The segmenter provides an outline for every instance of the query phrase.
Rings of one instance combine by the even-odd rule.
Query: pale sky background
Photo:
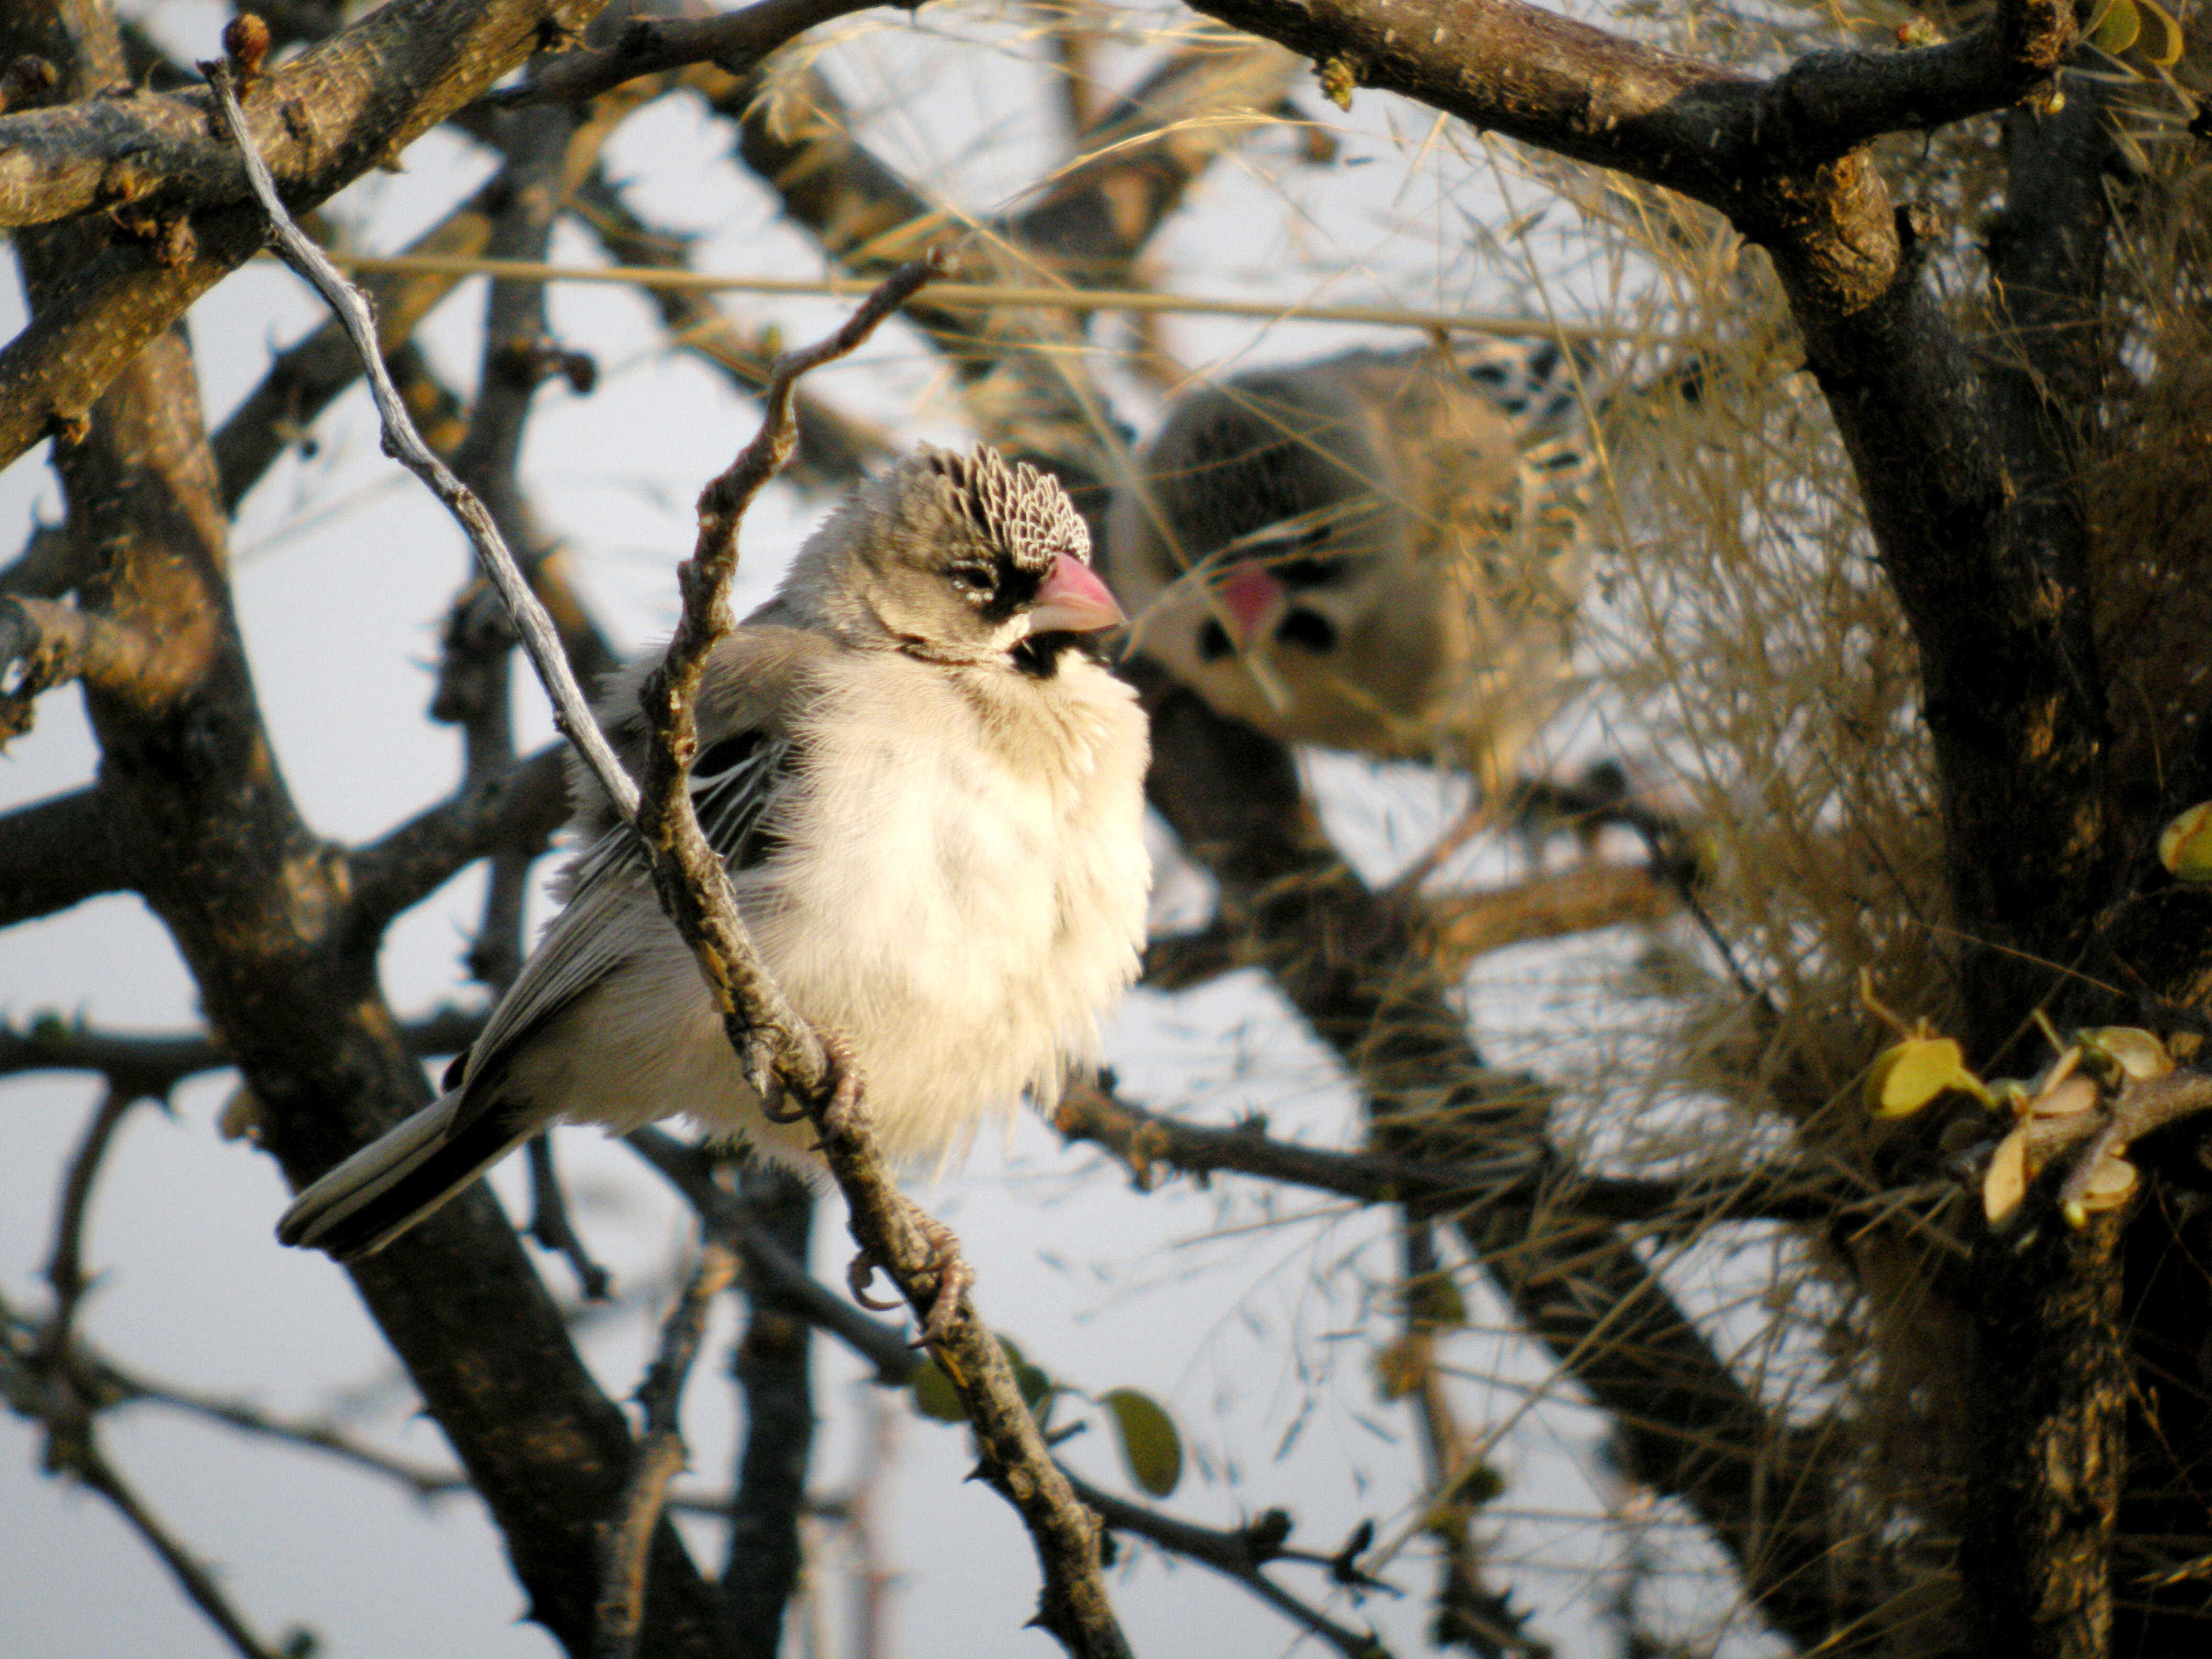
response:
[[[1328,1552],[1364,1517],[1398,1532],[1418,1467],[1407,1411],[1377,1400],[1370,1361],[1390,1330],[1391,1219],[1232,1181],[1137,1195],[1118,1173],[1026,1117],[1004,1145],[988,1134],[967,1168],[917,1193],[963,1236],[986,1314],[1053,1374],[1088,1390],[1141,1387],[1176,1413],[1192,1453],[1176,1513],[1223,1526],[1280,1503],[1298,1517],[1297,1542]],[[448,793],[459,769],[457,734],[425,720],[439,617],[467,568],[464,541],[428,495],[380,456],[367,398],[356,390],[320,422],[316,459],[287,458],[252,496],[234,538],[238,606],[286,779],[309,823],[337,841],[367,841]],[[88,1249],[101,1279],[82,1327],[111,1356],[156,1378],[301,1416],[354,1406],[363,1434],[428,1463],[447,1456],[337,1267],[270,1237],[286,1191],[272,1162],[213,1127],[234,1079],[217,1073],[131,1117],[105,1169]],[[329,1655],[539,1659],[549,1654],[472,1497],[430,1504],[334,1462],[141,1407],[100,1419],[106,1451],[222,1581],[266,1640],[305,1625]],[[1220,162],[1161,242],[1163,285],[1194,291],[1495,310],[1521,275],[1468,258],[1462,215],[1498,220],[1546,199],[1524,180],[1504,203],[1478,140],[1415,107],[1364,93],[1341,118],[1308,88],[1299,101],[1342,130],[1346,153],[1328,172],[1295,166],[1291,136],[1273,131]],[[544,520],[567,538],[602,616],[626,646],[656,639],[673,614],[672,565],[691,543],[690,499],[754,428],[755,411],[714,373],[668,352],[644,303],[614,289],[555,288],[556,331],[602,368],[588,398],[552,383],[539,395],[524,471]],[[1600,1421],[1565,1396],[1532,1396],[1549,1371],[1478,1299],[1473,1329],[1451,1344],[1468,1423],[1492,1426],[1510,1489],[1484,1525],[1533,1632],[1577,1656],[1612,1651],[1597,1615],[1632,1546],[1648,1551],[1679,1629],[1748,1655],[1768,1645],[1728,1619],[1729,1584],[1664,1505],[1639,1529],[1608,1524],[1591,1455]],[[1014,29],[982,9],[932,7],[915,20],[868,20],[827,61],[882,152],[981,214],[1057,159],[1044,82]],[[41,1474],[33,1428],[0,1416],[0,1655],[14,1659],[229,1651],[103,1502]],[[1011,1510],[965,1474],[964,1431],[921,1420],[882,1395],[902,1418],[888,1484],[896,1656],[1048,1656],[1050,1638],[1021,1628],[1035,1598],[1035,1563]],[[1357,1140],[1358,1108],[1331,1061],[1255,975],[1174,999],[1139,993],[1113,1025],[1110,1055],[1133,1097],[1219,1123],[1261,1109],[1278,1131],[1328,1145]],[[134,897],[112,897],[0,935],[0,1012],[17,1025],[47,1010],[112,1029],[181,1030],[194,1019],[193,990],[165,933]],[[823,261],[729,155],[729,131],[676,100],[630,123],[610,157],[669,225],[700,230],[702,269],[819,275]],[[58,1175],[95,1100],[92,1079],[53,1076],[0,1080],[0,1284],[20,1306],[39,1307]],[[1595,1001],[1642,941],[1611,937],[1486,962],[1468,996],[1474,1033],[1497,1060],[1552,1067],[1595,1023]],[[1238,1587],[1139,1546],[1117,1573],[1117,1606],[1140,1655],[1321,1652]],[[568,1130],[562,1152],[582,1227],[624,1291],[664,1285],[693,1246],[690,1220],[624,1149]],[[321,313],[301,283],[266,263],[234,276],[191,315],[210,426]],[[1309,757],[1331,824],[1372,874],[1411,860],[1463,799],[1458,786],[1425,772]],[[394,249],[490,170],[486,156],[439,132],[334,204],[362,247]],[[917,437],[964,438],[927,350],[897,326],[813,386]],[[459,966],[482,887],[473,872],[402,921],[384,957],[387,994],[404,1014],[478,998]],[[45,699],[36,730],[0,760],[0,810],[82,785],[94,754],[73,689]],[[1410,336],[1210,318],[1168,325],[1185,360],[1224,369]],[[860,1455],[861,1368],[827,1340],[818,1344],[817,1491],[844,1490]],[[695,1488],[722,1486],[735,1440],[725,1305],[686,1401]],[[739,607],[757,599],[826,503],[778,487],[746,526]],[[1401,1655],[1421,1651],[1433,1571],[1417,1546],[1387,1574],[1407,1595],[1330,1608],[1345,1623],[1371,1618]],[[580,1345],[610,1395],[627,1397],[652,1349],[659,1302],[593,1321]],[[426,338],[450,381],[473,380],[483,289],[469,283],[436,313]],[[59,506],[41,451],[0,475],[0,550]],[[149,9],[179,55],[210,55],[226,9],[199,2]],[[805,338],[842,315],[837,305],[735,302]],[[833,1545],[815,1578],[824,1627],[842,1630],[849,1589]],[[848,1249],[834,1198],[817,1223],[817,1272],[839,1283]],[[1066,1449],[1091,1479],[1128,1491],[1104,1433]],[[1607,742],[1588,714],[1562,721],[1553,747],[1582,757]],[[1169,868],[1160,904],[1202,915],[1203,881]],[[1591,298],[1577,273],[1545,264],[1555,298]],[[550,736],[540,697],[525,678],[529,742]],[[1324,1575],[1288,1568],[1281,1582],[1318,1601]],[[521,1160],[494,1178],[520,1215]],[[711,1568],[720,1529],[700,1522],[692,1536]],[[13,283],[0,296],[0,331],[21,325]],[[558,1294],[574,1295],[565,1263],[540,1257]],[[1494,877],[1519,855],[1492,848],[1476,863]],[[1147,426],[1158,410],[1133,396],[1122,412]],[[557,257],[597,260],[573,231]]]

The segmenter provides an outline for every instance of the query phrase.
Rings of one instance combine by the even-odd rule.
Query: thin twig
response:
[[[624,1139],[690,1203],[706,1226],[741,1255],[749,1285],[842,1341],[876,1368],[878,1382],[895,1387],[905,1384],[921,1362],[898,1328],[871,1319],[850,1302],[810,1277],[805,1264],[789,1254],[742,1198],[714,1180],[712,1155],[656,1127],[633,1130]]]
[[[528,1152],[532,1196],[532,1217],[526,1231],[542,1248],[561,1255],[570,1263],[586,1300],[602,1301],[609,1297],[610,1274],[592,1255],[570,1221],[566,1199],[556,1165],[550,1133],[539,1133],[529,1142]]]
[[[1727,1220],[1779,1220],[1818,1224],[1872,1208],[1897,1194],[1857,1193],[1813,1170],[1782,1167],[1698,1177],[1642,1179],[1578,1176],[1559,1163],[1534,1164],[1509,1149],[1492,1163],[1310,1147],[1270,1137],[1258,1118],[1227,1127],[1190,1123],[1152,1113],[1126,1100],[1100,1079],[1073,1079],[1055,1109],[1054,1125],[1066,1139],[1097,1144],[1128,1166],[1141,1188],[1148,1188],[1161,1167],[1204,1179],[1222,1170],[1334,1194],[1366,1204],[1401,1203],[1431,1216],[1474,1200],[1541,1201],[1561,1213],[1606,1222],[1702,1227]]]
[[[1349,323],[1442,332],[1580,343],[1651,342],[1650,331],[1614,325],[1562,321],[1542,317],[1437,312],[1386,306],[1331,305],[1165,294],[1141,289],[947,283],[931,290],[930,304],[938,307],[988,312],[1024,306],[1082,314],[1107,312],[1251,317],[1281,322]],[[854,296],[869,294],[873,284],[858,278],[781,278],[678,270],[634,265],[584,267],[450,255],[339,253],[331,258],[345,269],[362,275],[489,276],[566,283],[622,284],[647,289],[804,295]]]
[[[623,1502],[605,1540],[604,1572],[592,1647],[594,1659],[635,1659],[644,1602],[647,1559],[670,1480],[683,1466],[686,1456],[679,1421],[682,1391],[697,1353],[708,1307],[737,1273],[736,1255],[717,1242],[707,1243],[698,1265],[663,1324],[659,1352],[635,1396],[645,1411],[645,1422]]]
[[[184,1591],[244,1659],[281,1659],[276,1651],[261,1642],[214,1579],[135,1492],[88,1437],[76,1453],[70,1468],[85,1486],[105,1498],[161,1559]]]
[[[1098,1513],[1109,1529],[1143,1538],[1172,1554],[1196,1561],[1235,1581],[1351,1659],[1391,1659],[1376,1636],[1340,1625],[1267,1578],[1260,1568],[1269,1560],[1289,1559],[1334,1566],[1334,1559],[1283,1548],[1292,1526],[1288,1514],[1281,1510],[1269,1510],[1244,1527],[1232,1530],[1210,1528],[1186,1522],[1109,1493],[1070,1474],[1066,1475],[1078,1497]]]
[[[601,732],[568,665],[552,619],[533,593],[483,505],[422,440],[385,368],[372,316],[365,301],[292,220],[246,126],[227,64],[203,64],[227,132],[239,149],[255,195],[267,214],[280,255],[325,297],[360,353],[382,423],[384,448],[427,484],[466,530],[483,568],[513,616],[521,643],[554,704],[556,725],[578,750],[619,816],[635,821],[638,790]]]
[[[55,1297],[55,1310],[45,1333],[46,1352],[57,1357],[70,1346],[76,1315],[88,1285],[82,1266],[82,1234],[88,1217],[93,1188],[118,1126],[142,1096],[112,1085],[105,1091],[66,1170],[55,1223],[54,1240],[45,1273]]]

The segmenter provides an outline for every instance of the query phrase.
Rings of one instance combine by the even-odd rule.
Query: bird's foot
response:
[[[860,1106],[863,1084],[861,1070],[852,1042],[842,1032],[820,1029],[817,1033],[828,1063],[828,1079],[830,1085],[830,1098],[821,1112],[820,1124],[824,1133],[835,1133],[846,1128]]]
[[[975,1281],[973,1271],[965,1261],[957,1236],[943,1223],[917,1210],[915,1220],[933,1250],[938,1283],[920,1338],[913,1346],[927,1349],[948,1342],[959,1310],[962,1297]]]
[[[915,1223],[932,1249],[937,1285],[915,1347],[928,1348],[948,1341],[962,1297],[975,1283],[974,1273],[965,1261],[956,1235],[946,1225],[917,1209],[913,1212]],[[853,1260],[848,1269],[848,1288],[862,1306],[878,1312],[894,1311],[904,1305],[900,1301],[876,1299],[869,1292],[876,1273],[887,1266],[873,1248],[864,1248]]]

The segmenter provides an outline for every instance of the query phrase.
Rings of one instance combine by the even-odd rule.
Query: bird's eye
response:
[[[963,565],[954,567],[951,572],[951,579],[956,586],[970,593],[988,596],[995,587],[994,574],[988,567]]]
[[[1197,648],[1201,661],[1214,662],[1232,654],[1234,647],[1225,630],[1217,620],[1209,617],[1201,624],[1197,639]]]

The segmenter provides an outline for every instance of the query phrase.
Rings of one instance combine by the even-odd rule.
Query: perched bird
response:
[[[732,872],[741,912],[769,969],[799,1012],[850,1045],[884,1152],[902,1164],[946,1157],[1026,1091],[1049,1104],[1068,1066],[1094,1048],[1097,1018],[1135,977],[1145,928],[1150,862],[1140,833],[1148,729],[1131,690],[1102,666],[1085,639],[1123,617],[1090,564],[1089,532],[1056,481],[981,447],[967,456],[927,449],[858,489],[805,544],[775,597],[714,649],[698,702],[699,749],[689,787],[704,831]],[[531,1134],[558,1121],[596,1121],[617,1133],[674,1112],[801,1168],[812,1131],[770,1121],[744,1077],[692,956],[658,905],[634,836],[579,769],[578,848],[558,888],[565,904],[437,1101],[306,1188],[281,1220],[279,1238],[347,1259],[378,1250]],[[634,766],[646,739],[635,693],[656,654],[632,665],[605,696],[603,717],[617,750]]]
[[[1466,766],[1493,800],[1510,787],[1520,751],[1564,700],[1571,622],[1586,571],[1578,495],[1587,465],[1577,438],[1579,364],[1553,346],[1352,353],[1311,364],[1245,374],[1185,397],[1140,455],[1133,483],[1115,494],[1107,539],[1107,574],[1134,617],[1134,642],[1219,709],[1288,741]]]

